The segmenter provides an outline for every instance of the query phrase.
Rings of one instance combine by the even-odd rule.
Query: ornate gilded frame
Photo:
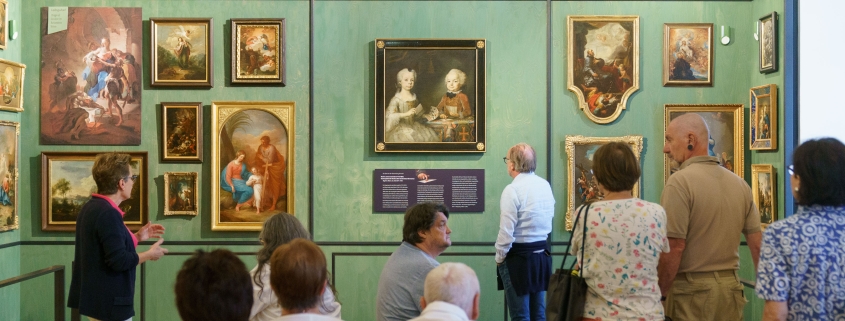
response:
[[[0,232],[19,229],[19,221],[20,219],[18,201],[19,188],[20,138],[20,122],[0,121],[0,152],[6,160],[6,168],[0,168],[0,186],[9,197],[12,205],[4,205],[0,204],[0,215],[3,211],[3,207],[7,207],[11,208],[11,215],[6,217],[4,222],[1,214],[0,217]],[[10,157],[6,157],[9,153],[14,154]],[[10,170],[8,163],[13,163]]]
[[[640,70],[639,65],[640,56],[639,51],[640,44],[639,27],[639,16],[626,15],[598,16],[571,15],[567,17],[567,49],[566,53],[567,61],[567,88],[576,95],[579,107],[591,121],[600,124],[608,124],[616,120],[627,107],[627,103],[631,95],[639,89]],[[632,24],[629,31],[633,37],[633,41],[629,41],[629,48],[625,60],[629,60],[631,65],[625,67],[630,67],[630,87],[619,93],[609,93],[615,94],[614,98],[618,100],[615,108],[610,115],[603,117],[595,115],[589,102],[589,93],[585,93],[586,89],[581,87],[583,81],[579,74],[575,74],[585,62],[587,46],[585,34],[581,34],[583,28],[595,28],[599,25],[604,26],[610,23],[625,24]],[[595,110],[601,110],[598,106]]]
[[[749,127],[749,150],[777,150],[778,123],[777,119],[778,109],[778,93],[776,84],[769,84],[751,88],[749,92],[749,104],[750,108]],[[766,113],[761,113],[760,106],[767,106]],[[768,115],[768,123],[765,118],[765,115]],[[768,131],[768,135],[765,135],[766,130]],[[767,125],[768,128],[764,130]]]
[[[0,24],[2,24],[2,28],[0,28],[0,44],[0,49],[6,49],[9,36],[6,36],[9,34],[8,27],[9,27],[8,10],[9,8],[7,0],[0,0],[0,14],[2,14],[0,17]]]
[[[664,30],[663,53],[663,86],[713,86],[714,61],[713,56],[713,23],[664,23]],[[672,50],[678,38],[683,31],[687,36],[692,35],[694,39],[698,39],[701,34],[706,34],[705,39],[699,43],[693,45],[699,47],[706,45],[706,50],[699,50],[698,54],[703,52],[707,54],[707,76],[702,79],[687,80],[679,79],[671,79],[673,64],[680,50]],[[689,39],[680,39],[685,40],[689,41]]]
[[[287,102],[219,101],[212,103],[211,117],[212,121],[212,173],[211,214],[212,218],[211,227],[212,231],[261,231],[264,217],[254,219],[250,221],[226,221],[222,219],[221,204],[223,193],[232,194],[221,187],[222,168],[227,165],[221,161],[221,141],[228,136],[228,128],[224,128],[228,120],[238,125],[233,127],[239,132],[250,134],[246,131],[284,130],[286,137],[285,159],[286,163],[286,207],[276,210],[294,214],[294,199],[295,191],[294,185],[295,117],[295,103],[291,101]],[[264,128],[259,125],[255,125],[255,121],[269,121],[279,121],[283,128]],[[248,114],[249,112],[257,114],[264,119],[243,120],[243,114]],[[248,146],[254,151],[257,147]],[[264,212],[265,217],[268,213],[274,212]]]
[[[717,136],[727,135],[732,137],[723,138],[719,140],[713,138],[714,142],[713,151],[718,157],[723,166],[728,167],[726,160],[730,162],[730,169],[739,176],[744,178],[744,130],[743,126],[744,116],[744,109],[742,104],[702,104],[698,105],[684,104],[666,104],[664,115],[664,134],[670,121],[679,115],[692,112],[701,115],[705,120],[711,132],[711,137],[718,131]],[[664,154],[664,181],[668,179],[672,172],[676,171],[680,164],[676,164]],[[715,148],[725,141],[731,141],[732,148]],[[722,157],[721,152],[727,153],[728,149],[733,154]],[[727,115],[730,119],[721,120]]]
[[[759,211],[761,222],[761,226],[764,228],[778,219],[777,204],[777,191],[776,187],[777,181],[775,168],[770,164],[751,164],[752,184],[751,184],[754,203]],[[760,175],[768,175],[768,186],[761,186],[761,182]],[[763,195],[768,194],[768,199]]]
[[[200,205],[198,191],[199,193],[198,172],[165,172],[163,176],[164,180],[164,215],[190,215],[195,216],[198,214]],[[177,186],[175,184],[187,181],[190,195],[188,198],[190,202],[193,202],[193,205],[186,208],[175,208],[172,206],[175,200],[174,196],[178,198],[180,191],[173,189]]]
[[[579,135],[576,136],[568,135],[565,138],[565,149],[567,156],[567,181],[564,188],[569,191],[567,200],[568,205],[566,215],[566,230],[571,231],[574,223],[573,218],[575,211],[585,200],[576,197],[575,191],[581,190],[583,194],[592,191],[598,193],[596,185],[589,186],[593,178],[591,173],[588,179],[586,171],[592,172],[591,156],[587,156],[586,151],[582,155],[591,163],[585,167],[583,164],[576,164],[576,154],[581,155],[582,153],[575,149],[580,146],[592,146],[596,149],[602,145],[612,142],[620,142],[628,144],[639,162],[643,146],[643,136],[635,135],[631,135],[619,137],[587,137]],[[638,181],[634,186],[632,192],[634,197],[639,197],[640,191],[640,182]],[[584,182],[589,188],[578,183],[581,177],[585,177]]]
[[[151,65],[150,70],[152,87],[198,87],[213,88],[213,71],[214,67],[213,50],[213,18],[150,18],[150,35]],[[204,65],[205,77],[202,79],[177,80],[167,79],[161,79],[163,70],[159,70],[160,65],[159,48],[159,44],[168,39],[160,40],[158,32],[159,28],[167,26],[172,27],[174,26],[183,27],[183,25],[195,26],[199,26],[204,29],[204,36],[199,37],[204,40],[205,51],[201,52],[205,55],[205,67]],[[171,49],[161,48],[166,51]]]
[[[264,85],[276,85],[285,86],[286,77],[286,53],[285,18],[280,19],[230,19],[231,25],[231,84]],[[247,28],[261,28],[273,30],[273,34],[267,37],[275,44],[275,56],[272,60],[275,65],[275,71],[270,74],[257,75],[241,74],[241,68],[246,66],[243,64],[241,52],[241,43],[247,46],[246,42],[250,39],[243,39],[243,31]]]
[[[12,68],[14,74],[19,74],[19,78],[8,84],[16,87],[12,97],[7,97],[10,90],[8,87],[4,88],[2,94],[0,94],[0,110],[19,112],[23,112],[24,86],[24,80],[26,65],[19,63],[3,59],[0,59],[0,74],[3,74],[2,78],[5,79],[5,73],[8,68]]]
[[[162,125],[161,130],[161,162],[176,162],[201,163],[203,155],[203,125],[202,121],[203,115],[201,102],[161,102]],[[171,139],[177,139],[174,132],[177,126],[190,125],[194,126],[193,130],[182,128],[186,135],[193,135],[193,143],[189,137],[179,137],[183,142],[187,138],[189,145],[184,148],[180,146],[171,149]],[[179,124],[179,111],[186,111],[189,116],[193,116],[194,120],[188,124]],[[187,151],[183,154],[178,150],[181,149]],[[177,144],[180,142],[173,142]]]

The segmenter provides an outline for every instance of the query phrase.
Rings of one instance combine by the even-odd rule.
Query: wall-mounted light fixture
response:
[[[721,42],[723,45],[727,45],[729,44],[731,40],[729,36],[730,35],[726,35],[725,31],[725,27],[723,24],[721,27]],[[728,34],[730,33],[730,27],[728,27]]]
[[[16,20],[9,20],[8,23],[8,33],[10,40],[14,40],[18,38],[18,33]]]

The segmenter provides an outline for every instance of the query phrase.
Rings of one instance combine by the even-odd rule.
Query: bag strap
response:
[[[587,220],[589,212],[589,209],[592,204],[591,202],[587,207],[587,209],[584,214],[583,225],[582,237],[581,252],[580,250],[581,258],[580,275],[583,279],[584,275],[585,265],[583,264],[584,262],[584,255],[586,240],[587,224]],[[576,262],[578,262],[577,259]]]
[[[582,212],[586,213],[586,210],[590,208],[591,203],[586,206],[582,206],[579,211],[576,212],[576,217],[574,222],[573,223],[573,231],[570,235],[570,238],[565,251],[565,254],[561,263],[560,269],[563,270],[565,266],[566,259],[569,255],[571,245],[574,234],[574,227],[577,226],[578,219],[580,218]],[[583,250],[583,245],[582,247],[582,252]],[[585,225],[586,227],[586,223],[585,221]],[[573,265],[574,267],[574,262]]]

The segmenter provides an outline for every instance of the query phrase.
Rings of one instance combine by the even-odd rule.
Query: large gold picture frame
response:
[[[0,232],[5,231],[14,230],[19,228],[19,205],[18,207],[19,182],[20,136],[20,122],[0,121]]]
[[[749,118],[749,150],[777,150],[778,123],[777,119],[778,109],[778,93],[776,84],[770,84],[751,88],[749,94],[750,117]]]
[[[567,180],[564,187],[569,191],[566,218],[566,230],[571,232],[573,225],[573,215],[578,207],[589,200],[599,200],[603,197],[598,190],[597,183],[592,173],[592,155],[599,147],[612,142],[621,142],[629,145],[638,161],[639,161],[643,146],[643,136],[633,135],[618,137],[596,137],[574,136],[568,135],[565,139],[565,148],[567,155]],[[632,192],[634,197],[639,197],[640,185],[637,181]]]
[[[776,195],[777,194],[776,185],[777,182],[775,168],[770,164],[751,164],[752,181],[751,185],[754,203],[757,207],[760,215],[761,225],[764,228],[778,219]]]
[[[211,227],[213,231],[260,231],[265,218],[273,214],[283,212],[294,214],[294,170],[295,102],[290,102],[212,101],[212,195],[211,206],[212,222]],[[235,174],[240,169],[239,175],[233,174],[227,176],[230,167]]]
[[[639,43],[639,16],[567,16],[567,88],[576,95],[579,107],[591,121],[600,124],[607,124],[615,121],[626,107],[629,97],[639,89]]]
[[[744,134],[743,124],[744,110],[742,104],[706,104],[698,105],[676,104],[666,104],[664,116],[664,133],[670,121],[679,116],[688,113],[695,113],[702,116],[710,131],[709,148],[710,155],[718,158],[721,165],[742,177],[744,168]],[[664,181],[668,179],[671,174],[678,170],[680,164],[670,159],[664,153]]]

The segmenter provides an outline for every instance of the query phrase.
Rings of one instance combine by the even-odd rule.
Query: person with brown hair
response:
[[[272,288],[276,295],[281,306],[281,317],[275,320],[279,321],[337,321],[341,319],[320,314],[320,303],[328,283],[328,274],[327,265],[324,253],[314,242],[301,238],[297,238],[287,244],[279,246],[273,253],[270,260],[271,264],[271,275],[270,280]]]
[[[279,213],[267,218],[259,235],[259,239],[262,245],[257,254],[257,265],[250,272],[253,283],[253,303],[249,317],[249,321],[271,321],[281,316],[282,311],[277,297],[270,287],[271,269],[271,256],[278,247],[298,238],[310,240],[310,235],[298,220],[293,215],[286,213]],[[336,300],[336,294],[331,284],[327,284],[322,296],[322,300],[319,306],[319,313],[337,318],[341,317],[341,306]]]
[[[190,258],[186,260],[177,275],[175,287],[176,305],[182,321],[247,321],[252,303],[251,286],[249,275],[243,262],[231,251],[224,249],[218,249],[210,252],[199,250]]]
[[[580,273],[588,285],[588,292],[582,320],[664,320],[664,311],[660,302],[661,294],[658,284],[657,266],[661,252],[669,252],[669,244],[666,235],[666,213],[660,205],[634,197],[632,191],[640,176],[639,163],[628,144],[620,142],[611,142],[600,147],[593,155],[592,169],[599,191],[604,195],[603,199],[582,205],[574,213],[580,213],[574,225],[571,252],[578,260],[582,245],[584,250]]]
[[[150,222],[144,226],[136,233],[132,233],[123,221],[124,212],[117,206],[131,197],[131,192],[135,183],[139,176],[134,174],[131,165],[131,156],[127,154],[105,153],[96,156],[92,170],[92,175],[97,187],[98,193],[93,193],[90,200],[82,207],[77,218],[72,277],[68,299],[68,307],[79,309],[80,314],[92,320],[131,320],[135,313],[133,308],[136,267],[147,260],[157,260],[167,253],[167,249],[160,247],[165,228],[161,225]],[[136,253],[137,244],[150,238],[160,238],[146,252]]]

